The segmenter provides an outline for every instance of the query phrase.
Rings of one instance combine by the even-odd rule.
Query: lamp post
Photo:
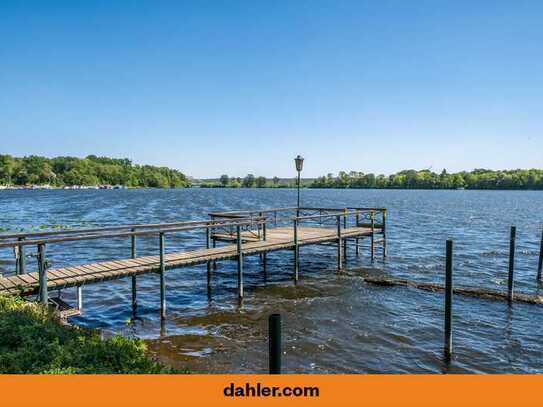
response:
[[[303,164],[304,158],[299,155],[293,160],[295,161],[296,169],[298,173],[297,184],[297,216],[299,216],[300,202],[300,179],[301,181],[300,175],[303,168]]]

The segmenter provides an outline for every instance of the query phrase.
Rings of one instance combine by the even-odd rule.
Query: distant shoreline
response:
[[[202,186],[195,185],[184,187],[147,187],[115,186],[101,187],[93,186],[41,186],[37,185],[31,186],[4,186],[0,185],[0,191],[11,191],[15,190],[34,191],[73,190],[77,191],[86,190],[155,190],[182,189],[207,189],[230,190],[259,190],[282,189],[297,190],[296,186],[285,186],[245,187]],[[338,187],[324,187],[302,186],[301,190],[374,190],[417,191],[543,191],[543,189],[533,188],[417,188],[395,187],[348,187],[344,188]]]

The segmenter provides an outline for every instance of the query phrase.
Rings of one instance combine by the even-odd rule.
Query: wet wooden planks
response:
[[[132,259],[122,259],[47,270],[48,289],[59,289],[121,278],[127,276],[159,271],[160,265],[159,256],[145,256]],[[165,267],[168,269],[204,263],[214,260],[228,259],[237,257],[237,248],[235,244],[226,245],[212,248],[170,253],[165,255]],[[253,239],[247,235],[242,246],[242,254],[253,254],[284,249],[294,248],[294,232],[293,227],[268,228],[266,241]],[[0,294],[32,294],[37,292],[39,288],[38,272],[33,272],[16,276],[0,277]],[[298,242],[299,246],[328,242],[338,240],[335,228],[298,227]],[[342,238],[370,236],[372,232],[371,228],[363,227],[353,227],[342,229]],[[232,240],[227,234],[220,237],[226,240]],[[375,229],[374,233],[380,233],[381,229]]]

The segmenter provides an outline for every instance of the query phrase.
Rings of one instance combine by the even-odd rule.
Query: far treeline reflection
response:
[[[276,176],[272,178],[250,174],[242,178],[223,175],[216,179],[196,180],[177,170],[164,167],[134,164],[128,158],[120,159],[90,155],[84,158],[70,157],[60,157],[50,158],[38,156],[16,157],[8,155],[0,155],[0,186],[17,186],[48,185],[58,187],[78,185],[82,186],[119,185],[129,187],[171,188],[197,186],[215,188],[287,188],[296,186],[296,178],[280,178]],[[389,175],[366,173],[354,171],[346,172],[342,171],[338,175],[330,174],[316,178],[301,179],[302,187],[319,188],[443,189],[482,189],[543,190],[543,169],[494,170],[482,169],[449,173],[445,169],[438,173],[426,170],[405,170]]]

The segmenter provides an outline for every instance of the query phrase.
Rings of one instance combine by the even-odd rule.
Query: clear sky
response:
[[[211,177],[226,173],[233,175],[293,176],[293,157],[300,153],[306,157],[304,177],[347,170],[390,174],[400,169],[423,168],[457,170],[477,168],[543,168],[543,1],[340,1],[297,0],[281,1],[14,1],[0,1],[0,152],[16,155],[102,155],[131,158],[134,162],[171,166],[196,177]]]

